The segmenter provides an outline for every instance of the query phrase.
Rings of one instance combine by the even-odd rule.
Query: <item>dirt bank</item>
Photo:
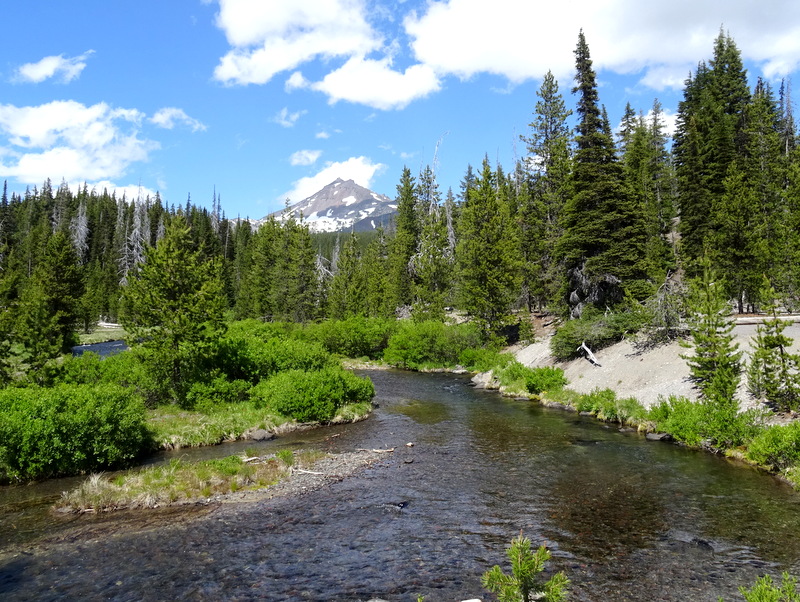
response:
[[[593,350],[600,365],[594,365],[586,359],[578,359],[567,362],[557,362],[550,353],[550,336],[546,336],[531,345],[512,350],[518,360],[526,366],[557,366],[563,369],[572,389],[585,394],[596,388],[611,388],[621,397],[633,396],[648,407],[658,402],[659,396],[680,395],[694,399],[698,396],[688,379],[689,369],[681,354],[690,354],[692,350],[683,347],[677,342],[646,351],[638,351],[631,341],[626,340],[601,350]],[[733,332],[746,361],[751,350],[750,342],[756,334],[757,325],[753,323],[741,323],[736,325]],[[800,323],[791,323],[783,333],[795,340],[791,352],[800,352]],[[755,404],[746,393],[743,383],[739,390],[739,397],[743,407],[750,407]],[[752,322],[751,318],[742,321]]]

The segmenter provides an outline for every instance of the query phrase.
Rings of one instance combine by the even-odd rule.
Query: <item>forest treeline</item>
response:
[[[203,277],[216,279],[219,301],[233,318],[304,322],[360,316],[389,317],[408,312],[418,320],[441,319],[450,305],[473,317],[488,337],[514,321],[514,309],[542,310],[577,318],[596,307],[601,310],[654,299],[682,275],[698,276],[702,262],[708,261],[740,312],[760,307],[765,276],[785,309],[795,309],[800,296],[800,161],[789,84],[783,81],[778,90],[759,78],[751,90],[739,50],[730,35],[720,31],[710,60],[701,62],[686,81],[673,139],[666,132],[664,114],[657,99],[646,114],[628,105],[616,134],[599,97],[596,76],[583,32],[576,47],[575,106],[571,109],[551,72],[542,79],[525,142],[526,153],[509,171],[484,159],[478,168],[468,165],[457,190],[441,191],[431,166],[415,176],[405,167],[397,186],[398,213],[390,229],[368,236],[352,233],[316,238],[301,220],[267,221],[255,230],[248,220],[226,218],[215,192],[210,210],[187,201],[185,206],[165,206],[159,196],[131,199],[84,186],[76,191],[47,182],[21,194],[3,192],[0,207],[0,338],[3,356],[34,369],[75,343],[75,331],[90,328],[99,320],[120,321],[130,310],[125,291],[143,270],[147,249],[159,244],[169,223],[178,218],[189,227],[188,251],[209,267]]]

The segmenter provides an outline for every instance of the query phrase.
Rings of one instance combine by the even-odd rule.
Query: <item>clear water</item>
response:
[[[44,499],[61,486],[57,481],[26,488],[5,488],[0,494],[4,514],[0,519],[0,599],[99,599],[132,600],[198,599],[339,600],[417,600],[493,599],[480,588],[480,575],[494,563],[504,564],[507,543],[520,532],[553,551],[549,570],[565,570],[571,581],[572,600],[736,600],[738,586],[751,584],[761,573],[800,572],[800,496],[769,475],[719,458],[626,433],[586,418],[473,389],[463,377],[378,371],[368,373],[375,383],[379,407],[367,422],[306,432],[261,445],[266,449],[284,446],[344,451],[360,448],[397,448],[363,473],[303,496],[252,503],[66,519],[42,511]],[[230,445],[192,452],[193,458],[236,453]]]

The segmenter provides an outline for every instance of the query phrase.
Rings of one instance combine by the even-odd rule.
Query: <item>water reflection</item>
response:
[[[210,509],[204,518],[178,510],[165,521],[153,515],[145,529],[108,516],[103,521],[120,527],[114,537],[96,535],[85,517],[75,521],[89,531],[70,531],[64,544],[52,545],[0,567],[0,593],[33,599],[65,593],[72,597],[133,598],[136,592],[148,591],[153,599],[195,598],[366,600],[374,596],[390,600],[408,600],[422,594],[435,601],[483,597],[479,575],[491,565],[502,562],[508,541],[520,531],[554,551],[552,570],[565,569],[573,583],[573,600],[699,600],[736,599],[738,586],[751,583],[760,574],[794,568],[800,557],[800,508],[797,495],[771,477],[704,454],[626,434],[584,418],[470,388],[464,378],[384,371],[369,373],[375,383],[380,407],[368,422],[299,434],[267,444],[344,451],[359,448],[396,448],[371,470],[300,498]],[[200,456],[235,449],[223,447],[195,452]]]

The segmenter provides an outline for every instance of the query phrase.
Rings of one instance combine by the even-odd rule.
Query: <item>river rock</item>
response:
[[[499,388],[499,384],[494,377],[493,371],[492,371],[478,373],[472,377],[471,381],[476,388],[489,389],[495,389]]]
[[[257,441],[265,441],[270,440],[275,438],[274,434],[264,429],[254,429],[248,433],[250,440]]]
[[[646,439],[652,441],[670,441],[674,438],[668,433],[646,433]]]

